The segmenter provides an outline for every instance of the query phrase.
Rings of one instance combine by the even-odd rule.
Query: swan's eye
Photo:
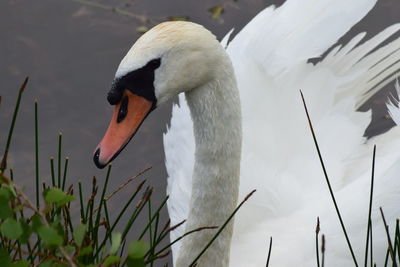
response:
[[[154,71],[156,69],[161,65],[161,59],[159,58],[155,59],[154,59],[150,61],[146,64],[146,66]]]
[[[113,83],[111,89],[108,93],[107,98],[108,101],[111,105],[115,105],[119,103],[123,97],[124,90],[128,90],[133,93],[155,103],[157,102],[155,95],[154,80],[154,73],[156,69],[160,67],[161,63],[161,59],[157,58],[149,61],[146,65],[140,68],[127,73],[124,76],[116,78]],[[123,105],[121,104],[120,114],[123,115],[120,120],[122,121],[125,115],[122,109]]]
[[[120,108],[118,113],[117,122],[118,123],[122,122],[125,118],[128,112],[128,101],[129,101],[127,96],[124,96],[124,97],[121,103]]]

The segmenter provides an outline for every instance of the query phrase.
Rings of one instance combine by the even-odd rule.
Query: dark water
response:
[[[30,76],[30,81],[22,102],[9,157],[9,166],[14,168],[17,183],[26,185],[26,191],[32,195],[34,177],[34,144],[33,103],[36,98],[39,102],[40,126],[40,168],[42,181],[50,181],[50,165],[48,159],[56,154],[58,133],[63,131],[63,154],[70,157],[69,181],[75,183],[81,179],[89,191],[90,179],[95,174],[101,183],[106,171],[99,171],[92,162],[92,152],[103,135],[111,116],[111,108],[106,101],[105,96],[120,60],[139,35],[136,28],[147,23],[142,21],[107,10],[90,6],[71,0],[54,1],[50,0],[31,1],[27,0],[1,0],[0,5],[0,94],[2,98],[0,109],[0,149],[4,146],[18,87],[25,76]],[[232,27],[239,29],[260,10],[272,3],[279,4],[284,1],[253,0],[249,1],[201,1],[169,0],[105,1],[101,2],[150,18],[152,23],[160,22],[170,15],[187,15],[193,21],[203,24],[210,29],[220,38]],[[166,177],[162,139],[162,135],[169,120],[171,103],[159,108],[146,120],[133,140],[114,163],[110,189],[115,188],[126,179],[148,166],[154,167],[144,177],[149,179],[148,183],[154,187],[153,202],[158,203],[165,197]],[[369,37],[383,29],[387,26],[400,21],[400,0],[384,0],[379,2],[369,15],[352,29],[351,34],[343,38],[340,42],[346,41],[360,31],[367,31]],[[385,90],[365,108],[372,106],[374,110],[374,123],[368,130],[368,135],[386,130],[391,124],[382,111],[383,102],[388,92]],[[213,20],[207,11],[208,8],[217,4],[224,4],[226,8],[221,20]],[[126,188],[120,196],[111,201],[110,210],[119,208],[123,200],[127,198],[135,187],[135,183]],[[163,214],[165,222],[167,214],[164,209]]]

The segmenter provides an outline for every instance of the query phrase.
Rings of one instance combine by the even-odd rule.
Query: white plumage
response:
[[[352,260],[326,185],[302,105],[299,90],[303,90],[331,182],[358,261],[362,266],[364,253],[373,144],[377,144],[377,149],[374,196],[372,217],[374,240],[374,257],[378,265],[383,263],[387,247],[387,241],[378,209],[381,205],[385,212],[387,221],[392,225],[396,217],[400,215],[400,152],[400,129],[395,127],[385,134],[367,140],[362,136],[370,120],[370,112],[360,113],[355,110],[387,83],[394,79],[396,70],[400,69],[400,38],[378,49],[374,49],[400,29],[400,24],[391,26],[363,44],[359,44],[366,33],[359,34],[343,47],[337,46],[318,64],[307,63],[308,59],[321,55],[367,13],[376,4],[374,0],[355,1],[349,2],[344,0],[304,1],[290,0],[279,8],[269,7],[256,16],[232,41],[227,47],[227,52],[232,60],[239,88],[242,113],[243,136],[239,200],[255,188],[256,193],[243,207],[236,216],[230,256],[230,266],[265,266],[269,236],[274,237],[270,266],[315,266],[315,229],[317,215],[321,221],[321,230],[326,236],[326,266],[353,266]],[[167,192],[170,196],[168,207],[172,225],[188,218],[192,184],[195,148],[192,120],[185,97],[182,93],[172,112],[171,125],[164,137],[166,164],[169,177]],[[396,122],[400,123],[400,113],[395,106],[389,104],[389,110]],[[180,227],[171,233],[171,241],[183,234],[185,227]],[[173,247],[174,262],[178,256],[179,243]],[[218,213],[217,208],[209,213]]]

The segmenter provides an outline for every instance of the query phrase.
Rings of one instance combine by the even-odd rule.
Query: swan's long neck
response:
[[[239,184],[241,148],[242,137],[240,100],[233,69],[230,60],[226,54],[215,73],[215,78],[203,86],[194,89],[186,93],[187,102],[190,109],[193,122],[196,148],[191,201],[190,202],[190,212],[187,220],[186,231],[205,226],[221,226],[233,211],[237,203]],[[232,221],[200,259],[197,266],[228,266],[233,225]],[[178,267],[188,266],[215,234],[216,230],[204,230],[184,238],[176,264]]]

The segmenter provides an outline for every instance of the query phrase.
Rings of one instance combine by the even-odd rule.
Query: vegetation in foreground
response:
[[[35,101],[35,156],[36,160],[35,173],[35,202],[31,201],[20,186],[14,183],[13,169],[7,167],[7,158],[17,117],[22,95],[27,85],[28,77],[20,88],[14,111],[0,168],[0,261],[3,266],[23,267],[28,266],[126,266],[131,267],[152,266],[160,259],[168,256],[172,245],[191,233],[218,228],[214,237],[194,260],[191,266],[195,266],[197,261],[225,227],[244,203],[254,191],[245,198],[221,227],[213,226],[202,227],[188,232],[170,243],[164,241],[168,236],[169,232],[182,225],[184,221],[172,227],[168,221],[161,224],[160,212],[166,204],[168,197],[163,200],[159,206],[152,205],[151,198],[153,190],[150,186],[145,186],[146,180],[139,182],[136,189],[119,211],[115,219],[111,219],[107,202],[131,182],[138,178],[150,168],[145,169],[119,186],[110,193],[108,183],[111,171],[110,163],[102,186],[98,186],[97,179],[93,177],[91,191],[87,194],[79,181],[77,188],[72,185],[68,185],[68,158],[62,159],[62,133],[58,139],[58,154],[56,159],[50,158],[51,174],[51,182],[39,184],[40,177],[39,168],[39,150],[38,103]],[[127,235],[133,227],[143,230],[135,241],[128,242]],[[142,214],[148,218],[147,225],[138,225],[137,218]],[[79,210],[80,217],[79,222],[71,216],[75,208]],[[121,220],[124,216],[128,216],[128,220]],[[120,233],[117,229],[123,229]]]
[[[146,169],[119,186],[114,192],[107,193],[111,168],[109,164],[103,186],[99,186],[94,176],[91,191],[86,193],[79,181],[77,188],[68,184],[67,176],[68,168],[68,158],[62,161],[62,134],[58,140],[58,155],[57,159],[50,158],[51,174],[51,182],[39,185],[40,176],[39,171],[39,153],[38,104],[35,102],[35,145],[36,167],[35,188],[35,201],[31,201],[21,188],[14,181],[13,169],[7,169],[7,157],[10,146],[22,95],[27,84],[27,78],[20,88],[0,168],[0,262],[4,266],[138,266],[153,265],[155,261],[169,254],[170,245],[160,247],[161,243],[173,228],[167,222],[160,226],[160,211],[165,205],[167,198],[157,207],[153,207],[151,202],[152,188],[145,186],[146,180],[139,182],[134,192],[122,207],[114,220],[110,219],[107,202],[111,198],[129,183],[135,180],[144,173]],[[128,242],[125,238],[141,213],[148,213],[148,221],[136,241]],[[80,218],[71,218],[74,208],[79,209]],[[125,214],[130,215],[128,220],[121,220]],[[124,229],[118,233],[116,229]]]
[[[67,187],[68,157],[62,163],[62,134],[58,140],[58,158],[50,158],[51,174],[51,182],[39,184],[39,149],[38,104],[35,102],[35,155],[36,159],[35,192],[35,202],[31,201],[20,186],[14,183],[13,169],[7,168],[7,157],[20,104],[21,98],[28,81],[27,77],[20,88],[2,160],[0,166],[0,261],[3,266],[23,267],[28,266],[132,266],[137,267],[149,265],[153,266],[156,261],[169,255],[171,246],[187,235],[199,231],[217,229],[215,235],[190,266],[196,266],[196,262],[205,252],[255,190],[250,193],[238,206],[222,226],[205,226],[188,232],[169,244],[163,246],[162,241],[168,237],[169,232],[182,225],[183,222],[171,227],[169,221],[161,225],[160,212],[167,202],[168,196],[155,208],[151,203],[152,187],[145,186],[146,180],[138,183],[136,189],[114,219],[110,219],[107,201],[120,192],[123,188],[146,172],[148,168],[129,179],[112,192],[108,194],[108,183],[111,171],[111,165],[109,165],[102,187],[98,185],[95,176],[92,181],[92,187],[88,195],[84,191],[79,181],[77,190],[72,184]],[[399,219],[396,220],[395,233],[392,238],[382,208],[380,208],[383,224],[386,230],[388,245],[384,265],[397,267],[400,263],[400,232]],[[304,98],[303,102],[311,131],[327,184],[355,267],[360,265],[355,256],[335,198],[313,128]],[[376,147],[373,152],[369,215],[366,221],[366,236],[364,266],[377,266],[373,257],[373,246],[371,216],[374,182],[375,155]],[[320,243],[320,224],[318,219],[315,233],[316,267],[324,266],[325,250],[325,238],[322,234]],[[127,242],[127,235],[134,225],[142,229],[141,233],[135,241]],[[142,213],[147,213],[148,220],[146,225],[137,226],[137,219]],[[271,237],[265,266],[269,266],[272,248],[272,237]],[[73,208],[79,209],[79,222],[71,216]],[[120,220],[126,214],[130,214],[128,221]],[[123,228],[122,232],[116,231]]]

